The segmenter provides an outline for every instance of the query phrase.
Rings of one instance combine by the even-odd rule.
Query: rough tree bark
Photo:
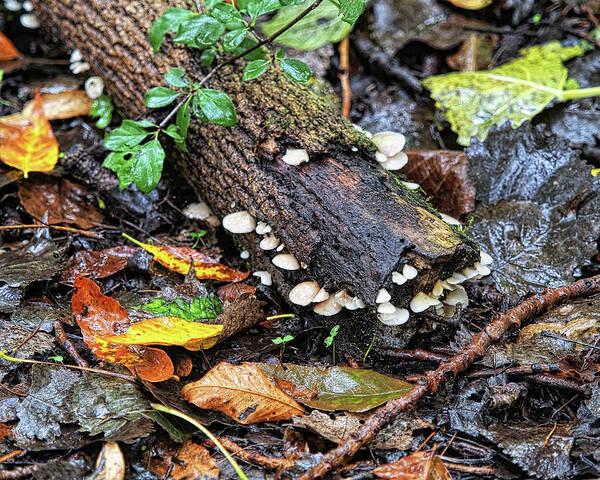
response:
[[[329,292],[345,290],[363,300],[368,307],[353,313],[345,311],[332,318],[333,323],[340,323],[340,317],[353,315],[358,327],[348,330],[362,346],[370,341],[375,325],[375,299],[380,288],[386,285],[396,306],[406,306],[416,292],[429,288],[434,282],[478,261],[479,255],[476,245],[450,228],[416,195],[399,185],[374,161],[374,145],[308,87],[290,82],[274,68],[258,81],[241,82],[241,72],[245,62],[239,61],[215,73],[205,86],[223,90],[230,95],[237,109],[237,126],[227,128],[192,122],[189,137],[190,154],[185,155],[172,150],[167,161],[177,161],[181,171],[181,181],[187,178],[220,218],[233,211],[246,210],[272,227],[275,234],[306,268],[295,271],[280,270],[270,262],[276,251],[266,252],[258,247],[260,236],[254,233],[235,236],[235,240],[250,251],[254,269],[272,271],[274,283],[285,298],[294,285],[304,280],[315,280]],[[167,7],[180,6],[195,9],[193,0],[36,0],[43,24],[71,49],[78,48],[97,74],[104,78],[108,92],[119,107],[131,117],[145,114],[144,93],[150,87],[164,84],[163,75],[173,66],[181,67],[195,80],[200,80],[207,71],[200,64],[198,51],[176,46],[167,40],[155,56],[147,40],[149,26]],[[281,158],[287,148],[305,148],[311,161],[297,168],[284,163]],[[417,278],[401,286],[391,283],[392,272],[402,270],[403,263],[410,263],[420,271]],[[387,344],[403,344],[411,322],[400,327],[385,327],[387,339],[399,338]],[[302,310],[308,315],[310,307]]]

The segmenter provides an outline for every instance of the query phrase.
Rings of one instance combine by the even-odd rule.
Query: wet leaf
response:
[[[295,386],[297,395],[290,393],[296,400],[312,408],[329,411],[338,410],[345,410],[355,412],[361,412],[371,409],[384,403],[389,400],[407,395],[413,388],[412,384],[370,370],[345,367],[333,367],[325,369],[320,369],[316,367],[291,364],[275,365],[259,363],[258,366],[265,375],[275,382],[282,380],[289,382]],[[317,392],[308,398],[303,392]]]
[[[22,170],[26,179],[30,171],[48,172],[52,170],[58,160],[59,147],[48,120],[45,116],[40,93],[36,91],[33,108],[26,118],[27,122],[24,126],[14,126],[7,124],[0,119],[0,160],[8,165]]]
[[[0,31],[0,61],[6,61],[13,60],[20,57],[21,53],[17,50],[13,43],[2,33]]]
[[[143,379],[150,381],[162,381],[171,377],[174,370],[173,364],[164,350],[146,347],[140,349],[135,346],[119,345],[107,342],[103,337],[127,331],[130,321],[127,311],[115,300],[102,294],[98,286],[91,280],[84,277],[77,277],[74,282],[75,292],[72,298],[72,307],[77,323],[81,329],[84,341],[98,358],[123,365],[139,375]]]
[[[231,303],[235,301],[239,298],[244,295],[254,295],[256,291],[256,287],[242,283],[231,283],[221,287],[217,290],[217,294],[222,301]]]
[[[37,176],[19,184],[19,201],[31,216],[40,220],[45,219],[48,224],[52,225],[62,223],[72,224],[84,229],[88,229],[102,222],[103,216],[97,208],[95,198],[82,186],[65,179],[57,179],[53,177],[41,176]]]
[[[295,415],[300,415],[304,413],[304,408],[284,393],[266,378],[256,364],[245,363],[238,366],[223,362],[215,366],[199,381],[185,385],[182,390],[183,398],[201,408],[219,410],[240,423],[247,424],[260,422],[286,420]]]
[[[395,462],[377,467],[373,471],[376,478],[380,478],[392,480],[451,480],[451,477],[443,461],[436,455],[432,454],[432,452],[418,451]]]
[[[582,54],[586,51],[586,47],[579,45],[563,48],[559,42],[555,41],[521,50],[521,56],[514,60],[494,69],[474,72],[459,72],[429,77],[423,83],[430,91],[438,109],[450,123],[452,130],[458,134],[458,144],[469,145],[473,136],[483,141],[492,126],[510,122],[512,128],[516,128],[539,113],[553,101],[562,99],[565,91],[578,87],[567,79],[568,71],[562,62]]]
[[[78,251],[71,260],[67,269],[63,271],[61,279],[63,282],[72,283],[77,276],[100,278],[104,278],[114,274],[124,269],[127,265],[128,259],[138,251],[138,248],[125,245],[121,245],[100,251]]]
[[[68,119],[73,117],[89,115],[91,111],[93,100],[88,96],[84,90],[67,90],[67,91],[54,94],[45,94],[41,95],[43,111],[48,120]],[[27,102],[22,111],[19,113],[3,117],[0,117],[0,122],[16,126],[23,126],[27,124],[27,119],[33,114],[36,107],[36,99]]]
[[[191,248],[183,247],[159,246],[140,242],[125,234],[123,236],[143,248],[154,256],[154,260],[172,271],[185,275],[189,272],[191,264],[191,257],[194,262],[195,271],[197,279],[209,279],[226,282],[238,282],[247,278],[250,272],[242,272],[218,263],[216,260]]]
[[[215,295],[211,294],[203,297],[196,297],[190,303],[182,298],[177,298],[171,302],[161,298],[157,298],[148,303],[134,307],[134,308],[165,316],[176,317],[192,322],[197,322],[203,320],[214,319],[223,312],[223,306],[221,302]]]
[[[449,65],[453,70],[462,71],[474,71],[487,69],[492,60],[495,49],[498,43],[498,36],[491,34],[472,34],[461,46],[459,50],[454,54],[446,58]]]

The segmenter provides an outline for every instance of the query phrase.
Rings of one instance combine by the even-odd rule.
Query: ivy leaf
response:
[[[164,77],[168,84],[174,87],[179,88],[184,88],[188,86],[189,82],[185,77],[185,73],[181,68],[174,67],[167,72]]]
[[[242,42],[246,36],[247,29],[243,28],[233,30],[229,32],[224,36],[223,41],[223,47],[225,51],[230,52],[234,51]]]
[[[125,119],[120,126],[105,135],[104,145],[107,149],[115,151],[126,151],[140,144],[147,136],[149,134],[145,129],[148,125],[145,123]]]
[[[311,72],[309,67],[303,62],[299,60],[295,59],[289,59],[285,58],[280,60],[280,64],[286,76],[294,81],[302,83],[307,82],[311,76]]]
[[[269,60],[255,60],[248,63],[244,69],[242,77],[244,81],[248,81],[257,78],[266,72],[268,69],[270,62]]]
[[[189,10],[181,8],[168,8],[163,14],[163,15],[154,21],[149,31],[148,35],[149,41],[155,54],[158,51],[166,33],[169,31],[177,31],[181,23],[191,18],[197,14]]]
[[[235,125],[237,119],[234,105],[229,96],[220,90],[208,89],[200,89],[194,99],[194,103],[202,112],[206,120],[218,125],[229,127]]]
[[[429,77],[422,84],[431,91],[431,96],[436,102],[436,106],[449,122],[453,131],[458,134],[458,143],[468,146],[473,136],[483,141],[493,125],[500,125],[509,120],[512,127],[516,128],[540,112],[555,100],[564,100],[568,94],[567,88],[574,88],[573,82],[567,80],[568,72],[562,61],[584,54],[586,46],[582,44],[563,48],[558,41],[548,43],[523,49],[519,58],[491,70],[471,72],[459,72]]]
[[[206,296],[194,298],[191,303],[186,302],[183,298],[176,298],[174,301],[170,302],[161,298],[157,298],[146,304],[134,307],[137,309],[146,311],[163,316],[176,317],[184,319],[191,322],[214,319],[223,312],[223,304],[216,295],[212,294]]]
[[[142,146],[136,153],[132,168],[132,173],[133,179],[139,190],[144,193],[148,193],[154,189],[160,180],[162,172],[165,153],[158,139],[156,137]]]
[[[340,4],[339,11],[343,14],[342,20],[348,24],[353,25],[364,11],[366,2],[363,0],[339,0]]]
[[[315,50],[329,43],[339,42],[352,30],[352,26],[344,20],[339,8],[329,0],[324,0],[320,5],[277,38],[277,43],[301,50]],[[268,37],[287,25],[307,8],[313,0],[310,0],[301,4],[288,6],[280,9],[273,19],[262,24],[263,33]]]
[[[225,26],[219,21],[207,14],[203,14],[185,21],[180,25],[176,36],[173,41],[179,43],[193,47],[200,48],[206,48],[215,44],[223,34],[225,30]]]
[[[174,101],[180,94],[179,92],[175,91],[163,86],[158,86],[160,87],[155,87],[147,91],[145,95],[146,105],[150,108],[159,108],[164,107],[168,105]]]
[[[110,96],[103,94],[94,100],[90,113],[90,116],[95,117],[99,117],[99,119],[96,123],[96,126],[101,129],[106,128],[110,123],[112,119],[112,115],[114,108]]]
[[[216,19],[224,25],[226,29],[230,30],[234,30],[244,28],[245,24],[239,11],[232,5],[228,3],[218,3],[213,9],[210,14],[210,15]]]

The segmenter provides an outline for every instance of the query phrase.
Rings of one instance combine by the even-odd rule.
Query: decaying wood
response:
[[[407,396],[389,401],[369,416],[358,430],[354,432],[339,446],[325,454],[319,464],[303,475],[299,480],[309,480],[323,477],[326,473],[350,460],[362,446],[370,442],[380,430],[394,421],[401,412],[411,409],[427,394],[436,392],[440,385],[464,371],[478,358],[482,356],[490,345],[500,340],[511,327],[520,327],[522,322],[556,305],[563,304],[579,296],[588,296],[600,292],[600,275],[594,277],[580,280],[568,285],[547,291],[529,298],[507,312],[497,315],[482,331],[475,335],[470,343],[465,348],[435,369],[425,373],[421,380]]]
[[[254,270],[266,270],[272,273],[273,283],[286,298],[292,287],[302,281],[315,280],[330,293],[343,290],[362,299],[368,308],[339,314],[330,321],[340,323],[341,317],[353,315],[357,328],[342,330],[341,335],[352,334],[356,342],[368,346],[377,322],[374,315],[375,299],[380,288],[386,285],[396,306],[405,307],[415,293],[479,260],[478,246],[450,228],[415,194],[400,185],[374,161],[374,145],[309,87],[290,82],[275,68],[255,82],[241,82],[241,72],[245,62],[238,61],[219,70],[204,86],[228,92],[237,107],[238,125],[228,128],[192,122],[189,135],[190,154],[184,155],[171,148],[168,161],[177,161],[181,171],[181,181],[188,180],[220,218],[235,211],[247,210],[259,221],[267,223],[285,246],[283,253],[293,253],[305,268],[290,272],[276,268],[271,261],[276,252],[259,249],[260,236],[254,233],[235,235],[235,241],[250,251]],[[143,94],[149,87],[164,84],[163,75],[172,67],[181,67],[197,82],[207,72],[200,64],[198,51],[175,46],[168,40],[154,56],[147,40],[149,25],[168,7],[181,6],[195,9],[195,2],[184,0],[36,0],[43,23],[71,49],[78,48],[97,74],[104,78],[108,92],[119,108],[132,117],[156,112],[146,112]],[[401,286],[391,283],[392,272],[402,270],[403,263],[410,263],[419,270],[418,278]],[[282,158],[288,148],[302,148],[308,150],[310,162],[297,167],[286,164]],[[402,346],[411,323],[398,327],[383,327],[386,333],[378,338],[391,340],[390,346]]]

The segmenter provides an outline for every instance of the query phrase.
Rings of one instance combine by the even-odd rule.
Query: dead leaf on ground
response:
[[[18,193],[20,202],[30,215],[38,219],[44,219],[48,215],[46,222],[51,225],[63,223],[73,224],[84,229],[88,229],[102,222],[103,216],[96,207],[94,197],[82,186],[65,179],[59,179],[43,176],[36,177],[20,183]]]
[[[230,283],[217,289],[217,294],[222,302],[233,302],[243,295],[247,294],[251,296],[256,292],[256,287],[242,283]]]
[[[0,423],[0,441],[2,440],[9,435],[10,435],[12,429],[13,428],[9,426],[2,423]]]
[[[219,410],[240,423],[245,424],[261,422],[286,420],[295,415],[300,415],[304,414],[304,408],[284,393],[269,380],[255,364],[246,363],[238,365],[222,362],[215,366],[199,381],[188,384],[182,388],[182,393],[185,399],[201,408]]]
[[[450,67],[457,71],[474,71],[487,69],[491,63],[495,49],[498,43],[498,36],[491,34],[472,34],[468,39],[464,41],[459,50],[454,54],[446,57],[447,62]]]
[[[50,93],[41,95],[42,107],[44,114],[48,120],[56,120],[69,119],[75,117],[89,115],[92,107],[93,101],[84,90],[68,90],[60,93]],[[10,125],[16,127],[21,127],[27,124],[27,118],[32,115],[33,111],[36,107],[36,99],[26,103],[22,111],[18,113],[2,117],[0,117],[0,122],[6,125]]]
[[[436,455],[431,452],[418,451],[395,462],[377,467],[373,471],[376,477],[391,480],[451,480],[451,477],[443,461]]]
[[[58,160],[59,147],[49,122],[44,113],[42,101],[40,93],[37,89],[32,108],[24,118],[26,121],[23,125],[15,126],[0,119],[0,160],[6,164],[22,171],[26,179],[31,171],[45,172],[52,171]]]
[[[174,480],[219,480],[220,469],[217,461],[211,456],[209,451],[204,447],[190,440],[188,440],[180,446],[175,444],[161,445],[157,446],[157,451],[153,457],[150,451],[144,452],[144,456],[147,457],[147,464],[150,471],[159,478],[165,478],[170,471],[168,477]]]
[[[104,278],[114,274],[122,270],[126,267],[129,258],[139,251],[138,248],[125,245],[121,245],[100,251],[79,251],[72,258],[69,266],[62,274],[61,281],[69,283],[73,282],[77,276],[100,278]]]
[[[7,38],[4,34],[0,32],[0,61],[6,61],[13,60],[20,57],[21,54],[16,48],[10,39]]]
[[[95,478],[106,480],[122,480],[125,478],[126,466],[124,457],[119,445],[115,442],[106,442],[103,447],[97,459],[96,464]]]
[[[411,180],[420,184],[430,197],[432,203],[439,211],[458,218],[475,210],[475,190],[468,174],[468,161],[463,151],[436,150],[407,150],[408,164],[400,171]]]

